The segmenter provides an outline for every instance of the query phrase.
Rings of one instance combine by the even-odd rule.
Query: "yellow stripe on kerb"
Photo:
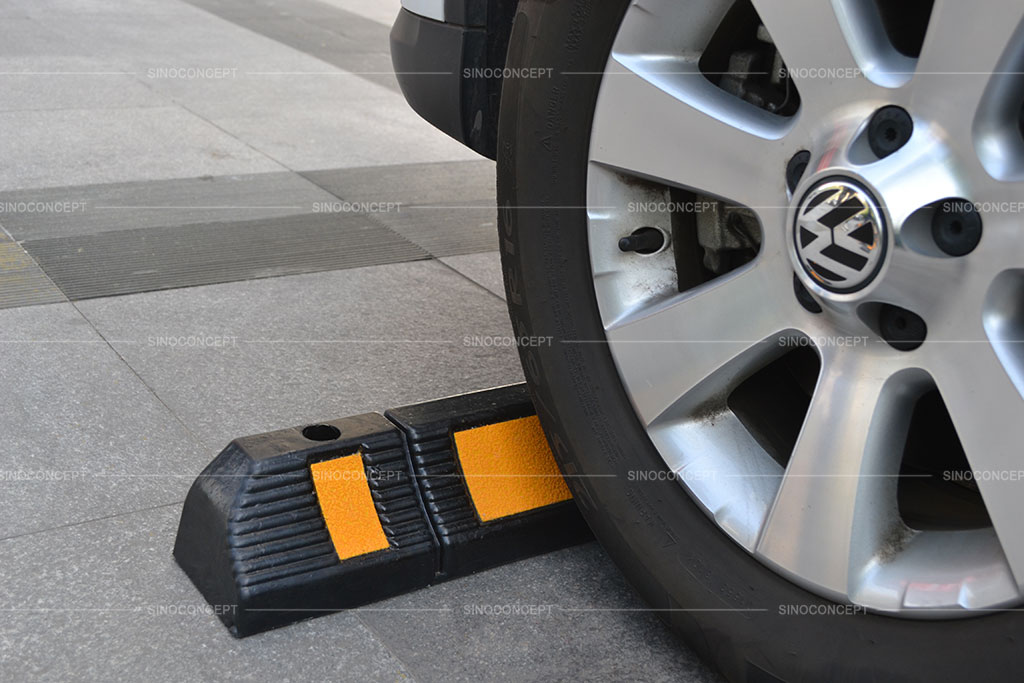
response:
[[[559,471],[537,417],[533,416],[457,432],[454,437],[458,459],[474,506],[480,519],[485,522],[513,515],[571,499],[571,495]]]
[[[370,492],[361,455],[356,454],[329,461],[313,464],[311,470],[318,500],[334,547],[340,560],[344,560],[389,548],[390,544],[385,534]]]

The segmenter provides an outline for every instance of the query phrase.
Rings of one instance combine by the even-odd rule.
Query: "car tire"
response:
[[[733,681],[917,681],[1012,680],[1020,674],[1015,630],[1021,627],[1021,612],[1005,611],[969,619],[907,620],[853,610],[819,598],[767,568],[724,534],[674,480],[638,481],[633,473],[667,468],[634,412],[607,344],[595,294],[589,255],[586,206],[589,136],[603,70],[629,0],[521,0],[513,28],[507,68],[550,70],[545,76],[507,79],[502,95],[498,147],[498,205],[502,264],[512,325],[517,337],[553,341],[519,346],[524,371],[549,441],[580,508],[602,545],[655,612],[708,662]]]

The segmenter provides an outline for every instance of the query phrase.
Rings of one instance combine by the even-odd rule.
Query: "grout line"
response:
[[[384,650],[390,654],[395,660],[399,662],[412,681],[417,681],[418,679],[414,673],[411,664],[403,659],[382,636],[378,630],[365,620],[363,616],[357,612],[355,615],[356,619],[381,646]]]
[[[70,304],[71,301],[67,294],[50,276],[38,261],[24,247],[21,242],[17,241],[1,223],[0,225],[0,241],[3,241],[1,237],[6,237],[22,251],[29,260],[34,265],[41,275],[51,286],[55,292],[60,294],[63,299],[57,301],[38,303],[29,303],[24,305],[6,306],[1,310],[10,310],[18,308],[26,308],[34,306],[39,306],[63,304]]]
[[[365,216],[367,220],[379,227],[393,234],[403,241],[417,248],[425,254],[425,258],[419,260],[437,260],[438,258],[425,247],[397,230],[387,223],[382,219],[376,217],[372,214],[367,213]],[[353,202],[337,192],[296,171],[292,171],[317,188],[343,202]],[[398,166],[412,165],[410,164],[399,164]]]
[[[174,419],[181,426],[197,448],[203,449],[204,445],[202,440],[164,400],[149,383],[145,380],[131,363],[126,359],[103,333],[99,330],[91,319],[83,312],[79,306],[80,301],[73,301],[69,299],[69,303],[96,334],[102,339],[104,343],[140,382],[157,401]]]
[[[482,290],[499,300],[504,306],[507,306],[507,301],[503,298],[479,282],[460,271],[451,265],[441,260],[444,258],[452,258],[450,257],[433,257],[436,261],[456,274],[472,283]],[[485,252],[475,252],[478,253],[491,253],[491,251]],[[473,255],[471,254],[463,254],[466,255]]]
[[[0,108],[0,117],[9,114],[40,113],[53,112],[93,111],[102,112],[132,110],[159,109],[165,109],[172,108],[172,103],[167,102],[159,104],[150,104],[146,105],[138,104],[130,104],[113,106],[93,107],[47,107],[8,109],[4,109]]]
[[[68,523],[45,529],[31,531],[4,537],[0,537],[0,542],[13,540],[31,536],[63,530],[80,526],[127,516],[161,509],[170,507],[184,505],[184,500],[134,510],[122,512],[90,519]]]
[[[402,95],[396,79],[376,79],[351,68],[353,60],[348,60],[346,65],[335,63],[323,49],[317,50],[315,44],[304,44],[285,33],[261,30],[244,17],[225,12],[232,3],[217,2],[213,3],[201,0],[181,0],[187,4],[220,20],[309,58],[314,59],[339,72],[357,77],[370,84],[393,94]],[[388,35],[391,27],[351,11],[331,5],[326,5],[327,9],[350,26],[358,28],[360,24],[365,28],[379,32],[379,39],[357,45],[361,49],[351,54],[378,56],[390,64]],[[326,32],[339,42],[351,45],[353,38],[324,25],[319,16],[311,16],[303,11],[313,6],[322,11],[326,8],[321,2],[312,1],[292,0],[290,19],[317,32]],[[234,2],[236,6],[241,4],[248,9],[256,5],[267,6],[273,4],[266,2]],[[326,52],[331,52],[328,45]]]
[[[293,168],[254,146],[206,117],[197,112],[182,102],[175,96],[157,89],[154,82],[134,75],[135,80],[148,90],[161,97],[166,97],[172,106],[179,108],[211,126],[260,156],[276,164],[286,171],[296,173]]]
[[[219,124],[196,111],[189,106],[180,102],[177,98],[173,98],[176,105],[201,120],[265,158],[277,164],[291,173],[296,174],[296,171],[287,164],[263,150],[256,147],[251,143],[239,137]]]

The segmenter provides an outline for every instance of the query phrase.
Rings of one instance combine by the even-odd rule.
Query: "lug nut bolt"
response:
[[[942,251],[948,255],[956,257],[964,256],[972,252],[978,245],[982,237],[983,227],[981,217],[972,203],[963,199],[952,199],[941,202],[936,208],[932,222],[932,233],[934,241]]]
[[[786,174],[786,179],[787,185],[791,193],[795,191],[809,164],[811,156],[809,151],[802,151],[793,156],[787,165]]]
[[[880,332],[884,340],[896,350],[909,352],[919,348],[924,342],[927,335],[927,325],[921,317],[907,310],[886,303],[881,309],[879,317]]]
[[[619,244],[619,249],[623,252],[629,252],[647,255],[653,254],[659,252],[665,245],[665,235],[661,230],[651,227],[643,227],[633,232],[630,236],[620,239]]]
[[[911,138],[914,126],[911,116],[903,109],[897,106],[887,106],[880,109],[873,115],[868,127],[868,141],[871,149],[878,158],[884,158],[892,154],[904,146]]]
[[[794,292],[799,303],[808,311],[814,314],[820,314],[823,310],[820,305],[813,297],[800,280],[798,276],[794,273]]]

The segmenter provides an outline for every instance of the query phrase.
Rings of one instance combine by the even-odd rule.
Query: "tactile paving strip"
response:
[[[22,247],[0,233],[0,309],[63,302],[67,299]]]
[[[303,176],[337,197],[350,202],[380,202],[400,205],[400,209],[374,215],[377,220],[416,244],[437,258],[498,250],[498,240],[494,161],[444,162],[306,172]],[[458,199],[453,200],[453,188]]]
[[[261,220],[139,229],[23,242],[24,247],[69,299],[76,300],[168,289],[421,260],[430,258],[424,250],[365,215],[354,214],[308,214]]]

